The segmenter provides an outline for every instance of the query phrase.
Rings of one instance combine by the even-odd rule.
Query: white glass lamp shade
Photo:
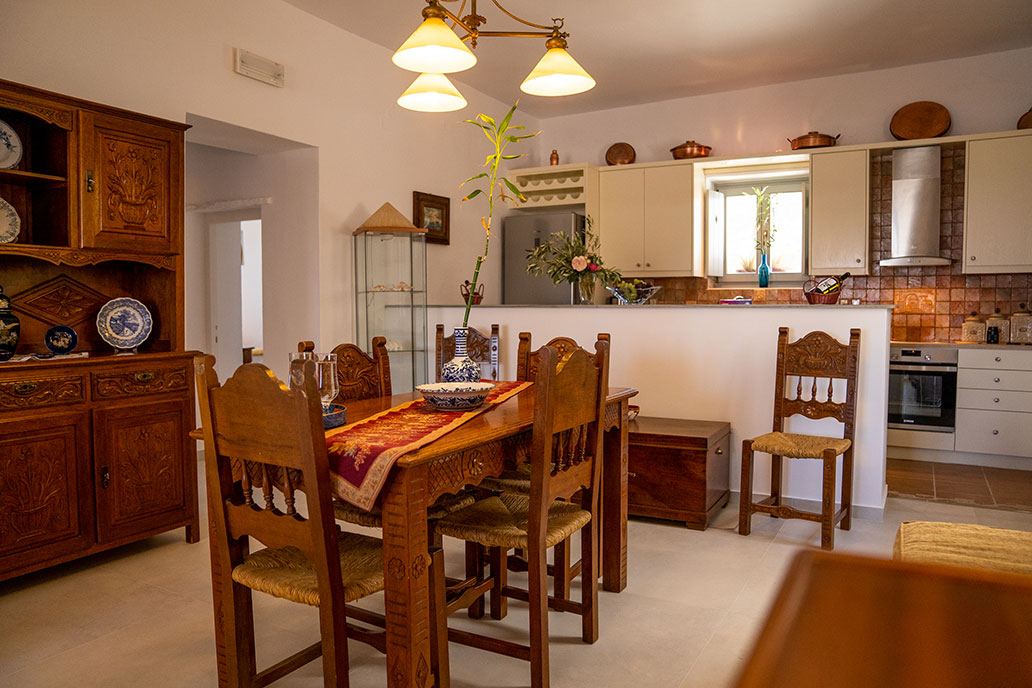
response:
[[[524,92],[532,95],[545,96],[565,96],[584,92],[594,87],[596,82],[564,48],[549,48],[546,53],[519,88]]]
[[[411,35],[395,53],[392,60],[397,66],[410,71],[442,74],[466,70],[475,65],[477,61],[473,53],[446,24],[441,18],[430,17],[425,19],[418,29]]]
[[[425,73],[419,75],[416,79],[397,101],[399,105],[407,109],[422,112],[449,112],[464,108],[468,103],[444,74],[435,74]]]

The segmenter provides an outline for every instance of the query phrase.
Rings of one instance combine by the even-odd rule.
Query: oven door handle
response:
[[[944,366],[940,365],[921,365],[899,364],[890,364],[889,368],[890,372],[933,372],[954,373],[958,371],[957,366],[949,365]]]

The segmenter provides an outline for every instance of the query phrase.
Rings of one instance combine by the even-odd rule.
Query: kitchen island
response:
[[[731,422],[731,490],[739,490],[742,440],[771,431],[778,327],[789,326],[791,341],[813,330],[823,330],[845,343],[853,326],[861,329],[853,502],[859,515],[878,518],[885,502],[887,389],[891,306],[757,305],[742,306],[700,305],[590,306],[476,306],[470,314],[470,326],[489,331],[492,322],[501,325],[501,379],[514,379],[518,332],[531,331],[535,348],[560,335],[573,337],[583,345],[591,345],[600,331],[612,334],[610,384],[632,386],[641,391],[633,402],[640,406],[642,415]],[[783,494],[790,499],[819,502],[821,493],[821,464],[817,461],[795,460],[786,462]],[[430,330],[439,322],[449,329],[462,322],[462,306],[430,306],[427,313]],[[841,435],[841,425],[829,419],[815,421],[794,417],[787,430]],[[769,456],[757,455],[753,491],[759,495],[769,490]]]

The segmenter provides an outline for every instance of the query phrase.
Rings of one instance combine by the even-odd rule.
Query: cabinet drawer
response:
[[[956,416],[956,450],[979,453],[997,454],[1028,457],[1032,456],[1032,414],[1014,412],[958,409]]]
[[[993,370],[960,368],[958,372],[957,383],[958,388],[965,389],[1032,391],[1032,371],[1012,370]]]
[[[98,399],[109,399],[186,390],[188,389],[187,369],[182,366],[172,368],[150,369],[99,373],[93,375],[93,396]]]
[[[0,409],[12,409],[35,408],[68,404],[85,401],[85,384],[82,376],[65,376],[61,377],[15,379],[0,381]]]
[[[1032,371],[1032,351],[1013,348],[1002,348],[990,350],[970,349],[961,349],[958,353],[958,366],[962,368],[974,368],[997,369]]]
[[[1011,411],[1032,413],[1032,392],[1000,391],[994,390],[958,389],[957,408],[989,410],[993,411]]]

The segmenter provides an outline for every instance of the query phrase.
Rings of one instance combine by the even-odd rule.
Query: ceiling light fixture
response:
[[[478,61],[472,51],[481,37],[546,37],[546,53],[519,87],[527,94],[542,96],[564,96],[584,92],[595,86],[595,81],[567,51],[567,33],[563,31],[564,18],[553,18],[552,26],[536,24],[517,17],[506,9],[496,0],[491,0],[505,15],[522,24],[542,31],[483,31],[478,28],[488,20],[477,13],[477,0],[470,0],[470,13],[461,19],[440,4],[457,0],[426,0],[428,6],[421,11],[424,21],[394,54],[392,61],[401,68],[422,73],[398,100],[399,105],[408,109],[427,112],[441,112],[461,109],[468,103],[444,74],[470,69]],[[447,18],[466,33],[460,37],[445,22]],[[466,4],[464,0],[458,11],[463,12]]]

